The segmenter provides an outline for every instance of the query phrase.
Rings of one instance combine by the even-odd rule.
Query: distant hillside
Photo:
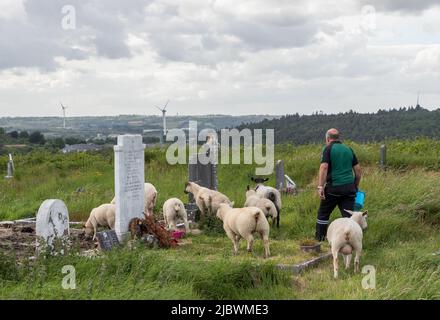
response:
[[[352,111],[345,113],[331,115],[323,114],[305,115],[301,116],[297,114],[283,116],[277,119],[270,120],[266,119],[257,123],[244,123],[238,127],[240,130],[244,128],[257,129],[257,128],[266,129],[270,128],[275,129],[275,143],[288,142],[299,144],[318,143],[323,141],[326,130],[333,127],[337,128],[341,131],[343,138],[359,142],[365,142],[382,141],[389,138],[404,139],[408,139],[416,137],[427,137],[440,139],[440,109],[430,111],[420,107],[412,108],[407,108],[395,109],[388,111],[381,110],[376,113],[368,114],[357,113]]]
[[[142,134],[143,130],[156,130],[160,131],[162,128],[162,118],[158,116],[126,115],[118,116],[100,116],[78,117],[66,117],[66,129],[62,128],[62,117],[6,117],[0,118],[0,128],[4,128],[6,132],[14,131],[40,131],[47,137],[69,137],[90,138],[100,134],[105,135],[114,134],[133,133]],[[276,117],[272,115],[245,115],[241,116],[221,115],[204,115],[196,116],[181,115],[177,116],[167,116],[167,128],[188,128],[188,121],[197,121],[198,129],[212,128],[217,130],[228,127],[235,127],[243,123],[248,123],[259,122],[266,118],[272,119]]]

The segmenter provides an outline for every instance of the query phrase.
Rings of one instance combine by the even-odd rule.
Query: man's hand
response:
[[[324,188],[322,186],[318,186],[318,194],[321,200],[325,200],[325,195]]]

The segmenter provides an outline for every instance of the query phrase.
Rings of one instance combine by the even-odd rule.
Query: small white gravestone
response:
[[[67,248],[69,240],[69,216],[67,208],[63,201],[55,199],[50,199],[44,201],[39,208],[36,219],[37,250],[40,252],[47,251],[51,253],[56,252],[64,253],[64,249]]]
[[[144,185],[145,181],[144,174],[144,154],[145,144],[142,144],[142,135],[119,135],[117,146],[114,146],[115,158],[115,200],[116,204],[115,229],[118,238],[121,243],[125,241],[130,233],[128,229],[130,220],[134,218],[143,218],[144,208]]]

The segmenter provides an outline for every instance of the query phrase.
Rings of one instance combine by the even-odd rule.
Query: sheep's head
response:
[[[85,234],[85,238],[88,239],[92,238],[94,233],[94,231],[93,227],[88,227],[87,225],[83,225],[83,229]]]
[[[344,210],[347,212],[351,215],[351,218],[357,222],[364,231],[367,227],[368,226],[367,223],[366,219],[368,215],[368,210],[363,212],[357,212],[349,210]]]
[[[251,181],[255,182],[257,184],[261,184],[268,181],[269,179],[270,178],[265,178],[251,177]]]
[[[180,210],[181,208],[179,203],[175,203],[174,205],[174,209],[176,213],[180,212]]]
[[[191,181],[190,183],[189,181],[185,183],[185,187],[184,192],[186,194],[190,193],[191,187]]]
[[[228,204],[230,203],[221,203],[217,211],[216,215],[219,219],[223,221],[225,214],[225,213],[231,209],[234,203]]]

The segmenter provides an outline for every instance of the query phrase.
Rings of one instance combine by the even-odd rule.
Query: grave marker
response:
[[[385,170],[386,168],[386,146],[384,143],[380,148],[380,164],[381,168]]]
[[[39,208],[36,219],[37,252],[47,251],[50,253],[59,253],[64,254],[65,250],[68,246],[70,233],[69,228],[69,216],[67,208],[63,201],[55,199],[50,199],[44,201]]]
[[[278,160],[276,163],[276,188],[281,191],[285,189],[286,188],[285,177],[284,168],[284,164],[283,160]]]
[[[119,246],[120,244],[116,233],[114,230],[111,230],[107,231],[97,232],[96,235],[98,240],[99,248],[103,251],[108,251],[115,247]]]
[[[145,144],[142,144],[142,135],[120,135],[116,146],[114,146],[115,158],[115,196],[116,206],[115,229],[119,242],[124,242],[130,234],[128,229],[130,220],[134,218],[143,218],[144,208],[144,154]]]

